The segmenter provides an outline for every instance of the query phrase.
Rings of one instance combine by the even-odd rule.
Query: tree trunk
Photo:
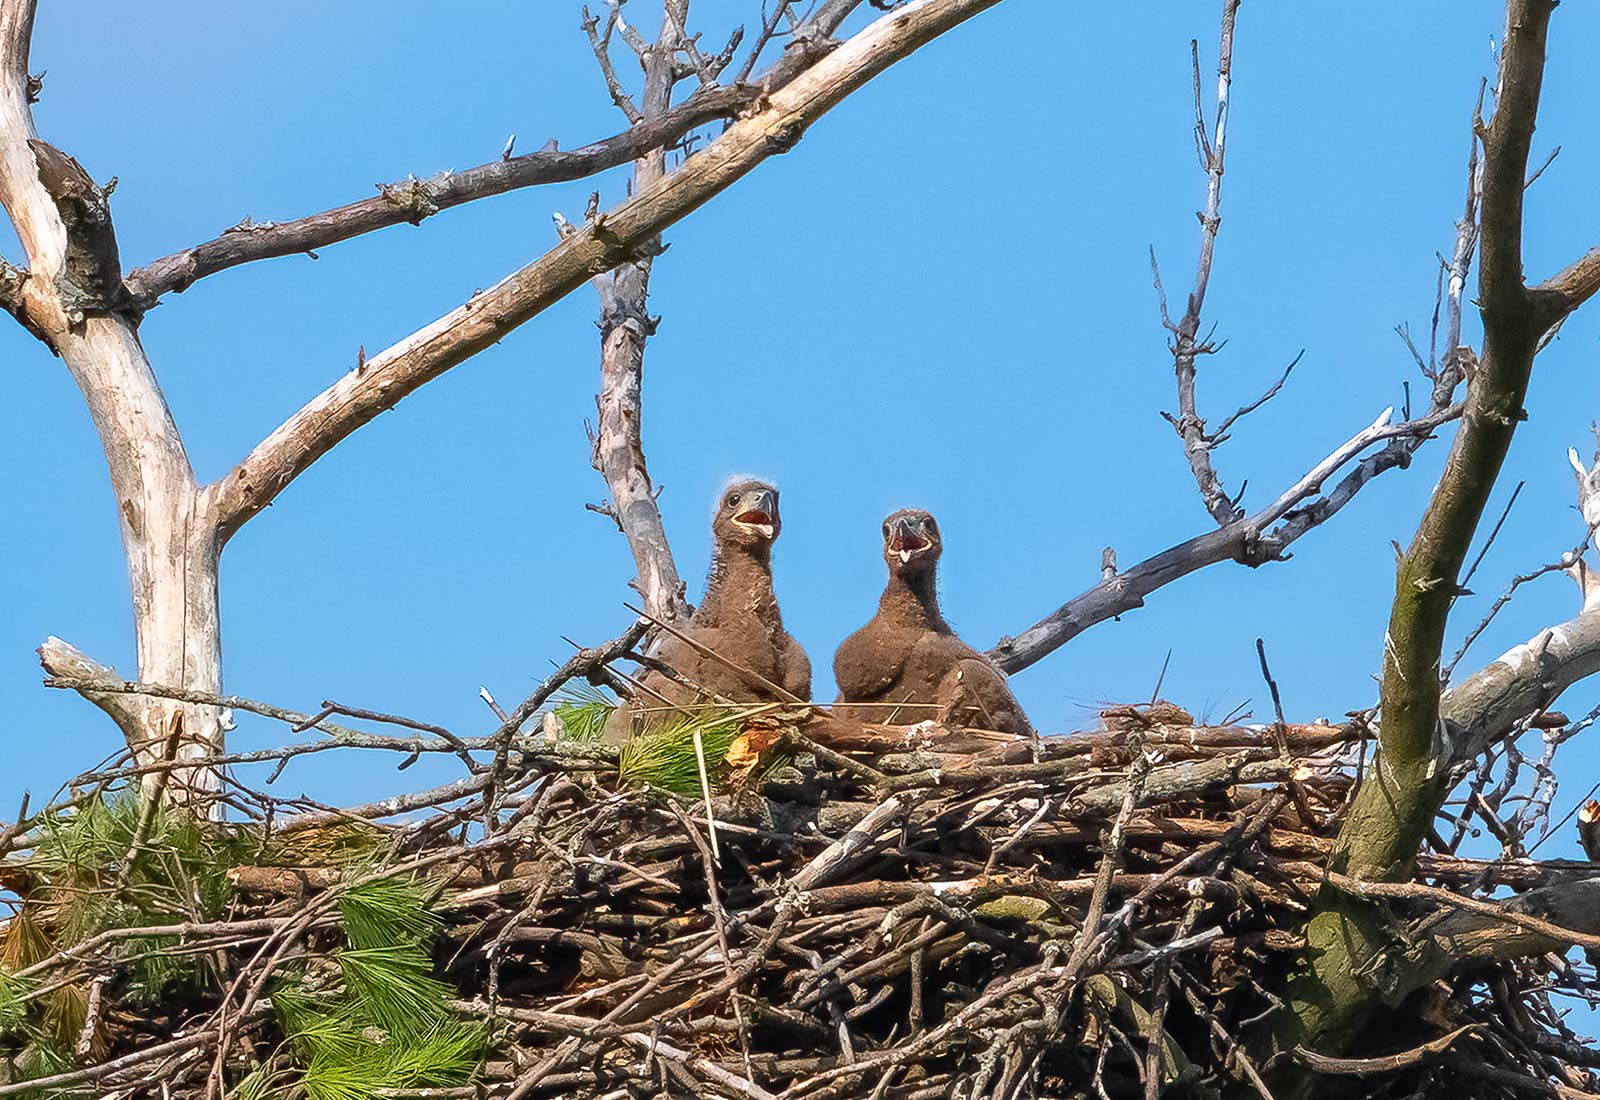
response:
[[[167,686],[217,692],[222,691],[218,591],[219,544],[208,496],[197,486],[190,462],[132,323],[119,315],[86,318],[78,331],[61,332],[56,343],[86,402],[105,449],[128,569],[136,638],[138,680]],[[101,694],[93,699],[117,721],[140,765],[163,760],[179,713],[183,716],[175,752],[183,760],[221,751],[226,720],[220,708],[179,704],[151,697]],[[210,768],[175,770],[168,781],[151,772],[143,780],[147,793],[165,784],[170,799],[182,802],[204,801],[220,789],[220,776]],[[41,658],[51,673],[66,674],[61,662],[73,660],[60,645],[41,649]]]

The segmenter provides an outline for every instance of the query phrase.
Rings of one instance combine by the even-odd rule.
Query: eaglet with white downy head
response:
[[[711,696],[740,703],[788,702],[767,685],[776,685],[793,698],[810,700],[811,666],[805,651],[785,629],[773,586],[771,566],[772,547],[782,529],[777,488],[756,478],[732,481],[720,496],[712,525],[714,551],[703,600],[680,632],[699,646],[674,636],[665,636],[650,655],[687,681],[681,684],[654,668],[643,673],[631,704],[614,712],[606,728],[606,741],[618,745],[644,726],[644,716],[709,702]],[[722,661],[707,655],[703,649],[716,653]]]

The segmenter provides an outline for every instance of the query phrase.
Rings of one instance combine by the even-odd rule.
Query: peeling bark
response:
[[[643,449],[643,369],[647,342],[659,321],[649,315],[649,284],[655,257],[664,250],[659,234],[643,244],[640,256],[593,280],[600,299],[601,389],[598,396],[594,464],[610,488],[609,511],[628,541],[636,569],[636,586],[650,615],[667,622],[687,620],[691,610],[671,551]],[[637,125],[648,125],[669,114],[678,53],[686,37],[687,5],[666,5],[660,33],[648,57]],[[657,147],[635,161],[632,191],[640,192],[659,183],[667,175],[665,152]],[[602,53],[609,48],[609,37],[595,46]]]

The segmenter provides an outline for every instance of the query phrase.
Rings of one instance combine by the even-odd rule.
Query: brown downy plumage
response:
[[[858,721],[909,724],[932,718],[952,728],[977,728],[1035,737],[1034,729],[996,666],[958,638],[940,612],[937,593],[937,566],[943,545],[935,519],[926,511],[906,509],[891,514],[883,524],[884,554],[890,575],[875,617],[841,644],[834,657],[834,674],[840,690],[839,703],[881,704],[857,707],[837,706],[834,712]]]
[[[703,600],[681,632],[736,665],[780,687],[800,700],[810,700],[811,666],[804,649],[785,631],[772,583],[770,550],[781,529],[777,488],[755,479],[732,482],[719,500],[713,523],[714,552]],[[618,745],[641,726],[645,712],[706,702],[708,693],[737,702],[781,702],[774,692],[709,657],[681,639],[667,635],[654,650],[652,655],[704,691],[677,683],[655,670],[645,671],[630,707],[617,709],[606,728],[606,741]]]

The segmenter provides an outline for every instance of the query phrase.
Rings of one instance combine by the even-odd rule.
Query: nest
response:
[[[1587,1094],[1598,1058],[1563,1025],[1550,994],[1588,985],[1561,952],[1516,962],[1466,957],[1396,1005],[1380,1046],[1340,1060],[1272,1048],[1275,994],[1302,964],[1306,913],[1317,891],[1341,888],[1322,869],[1364,753],[1361,724],[1209,728],[1163,704],[1107,710],[1102,729],[1033,743],[979,732],[851,726],[814,711],[772,711],[740,721],[736,738],[711,756],[704,794],[621,778],[614,753],[546,733],[508,743],[471,779],[406,803],[429,809],[409,825],[374,824],[395,806],[311,809],[246,791],[256,820],[222,826],[115,793],[128,770],[91,773],[64,802],[8,830],[4,884],[22,899],[0,945],[0,1016],[11,1070],[0,1096],[311,1097],[719,1097],[806,1100],[1265,1095],[1278,1060],[1326,1075],[1326,1095],[1405,1097]],[[1429,928],[1507,883],[1520,889],[1595,875],[1588,863],[1490,861],[1431,854],[1419,860],[1414,881],[1380,899],[1398,928]],[[1507,934],[1532,933],[1508,916]]]

